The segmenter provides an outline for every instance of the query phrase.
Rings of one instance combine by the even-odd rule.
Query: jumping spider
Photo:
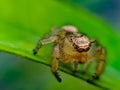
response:
[[[60,61],[64,63],[67,63],[72,61],[74,66],[74,71],[77,71],[78,65],[79,64],[87,63],[87,64],[84,69],[84,72],[86,72],[92,62],[92,61],[96,60],[97,61],[97,65],[95,74],[87,80],[90,81],[91,81],[98,78],[101,74],[104,68],[106,59],[106,55],[105,51],[103,47],[97,44],[96,40],[89,40],[89,39],[86,35],[79,33],[78,32],[77,28],[73,26],[64,26],[60,29],[55,31],[57,31],[57,32],[49,36],[49,37],[39,41],[36,47],[33,51],[33,54],[36,55],[39,50],[40,49],[42,45],[54,42],[54,45],[52,57],[52,65],[51,69],[54,75],[60,83],[62,81],[57,71],[58,71],[58,65]]]

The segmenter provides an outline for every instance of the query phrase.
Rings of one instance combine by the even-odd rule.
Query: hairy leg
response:
[[[51,68],[52,72],[58,81],[61,82],[62,80],[59,75],[58,72],[58,66],[59,62],[55,57],[52,61],[52,67]]]
[[[97,52],[96,50],[96,55],[95,55],[98,60],[97,63],[96,71],[95,74],[91,77],[93,78],[91,78],[87,81],[89,82],[95,79],[98,79],[99,77],[102,73],[104,69],[106,60],[106,54],[104,48],[103,48],[99,46]]]
[[[40,40],[39,40],[35,48],[34,50],[33,48],[33,54],[36,55],[41,47],[42,45],[54,42],[57,38],[57,36],[52,36],[46,39]]]
[[[59,59],[60,54],[59,51],[59,45],[58,44],[54,46],[53,53],[52,66],[51,68],[52,72],[58,81],[61,82],[62,80],[59,75],[58,73]]]
[[[36,55],[41,47],[42,45],[41,41],[39,41],[36,46],[34,50],[33,48],[33,54]]]

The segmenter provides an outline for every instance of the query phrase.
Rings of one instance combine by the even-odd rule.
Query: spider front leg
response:
[[[58,81],[61,82],[62,80],[59,75],[57,71],[58,71],[59,59],[59,54],[60,56],[59,51],[59,45],[57,45],[54,47],[53,54],[52,67],[51,68],[52,72]]]
[[[57,38],[57,36],[52,36],[46,39],[40,40],[39,40],[35,48],[34,50],[33,48],[33,54],[36,55],[41,47],[42,45],[54,42]]]
[[[33,48],[33,54],[36,55],[41,47],[42,46],[42,42],[40,41],[39,41],[36,46],[34,50]]]
[[[104,48],[103,48],[99,46],[96,52],[96,56],[95,54],[96,58],[97,59],[98,59],[97,63],[96,72],[89,80],[88,78],[88,82],[90,82],[95,79],[98,79],[99,77],[102,73],[104,69],[106,60],[106,54]]]

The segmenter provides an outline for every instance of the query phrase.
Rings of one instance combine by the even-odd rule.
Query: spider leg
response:
[[[33,54],[36,55],[41,47],[42,45],[54,42],[57,38],[57,36],[52,36],[46,39],[40,40],[39,40],[35,48],[34,50],[33,48]]]
[[[88,79],[88,83],[89,82],[95,79],[98,79],[99,77],[102,73],[104,69],[106,60],[106,54],[104,48],[103,48],[99,46],[96,52],[96,55],[95,55],[98,60],[97,62],[96,73],[91,77],[93,78]]]
[[[60,54],[59,51],[59,45],[55,45],[54,48],[53,53],[52,66],[51,68],[52,72],[58,81],[61,82],[62,80],[59,75],[58,71],[59,59]]]
[[[36,46],[34,50],[33,48],[33,54],[36,55],[41,47],[42,46],[42,42],[40,41],[39,41]]]
[[[58,70],[58,68],[59,60],[58,60],[55,58],[54,57],[52,61],[52,65],[51,69],[53,74],[60,83],[62,80],[59,75]]]

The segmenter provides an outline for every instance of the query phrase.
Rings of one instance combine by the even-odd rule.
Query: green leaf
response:
[[[20,56],[36,62],[37,62],[50,66],[51,59],[52,45],[53,44],[49,44],[42,47],[37,56],[34,56],[32,53],[33,48],[36,46],[37,41],[41,38],[42,38],[47,32],[48,34],[52,26],[59,28],[64,25],[69,24],[75,25],[75,26],[79,28],[80,32],[86,33],[90,38],[97,38],[101,45],[102,45],[106,48],[107,52],[107,62],[105,71],[101,77],[100,80],[96,80],[92,87],[108,89],[113,89],[117,90],[120,89],[119,83],[120,81],[119,74],[120,76],[119,68],[120,70],[120,60],[119,62],[120,57],[119,53],[120,53],[119,47],[120,45],[120,41],[119,43],[120,37],[113,31],[114,29],[98,16],[95,15],[81,8],[78,8],[71,5],[65,4],[65,3],[53,0],[45,0],[41,1],[35,0],[18,0],[20,1],[12,0],[3,0],[5,1],[0,1],[0,50],[6,52]],[[73,74],[70,69],[65,66],[62,67],[60,67],[60,70],[64,71],[64,72],[69,74],[80,79],[83,79],[83,83],[87,79],[79,73]],[[92,84],[87,83],[87,84],[88,89],[91,85]]]

